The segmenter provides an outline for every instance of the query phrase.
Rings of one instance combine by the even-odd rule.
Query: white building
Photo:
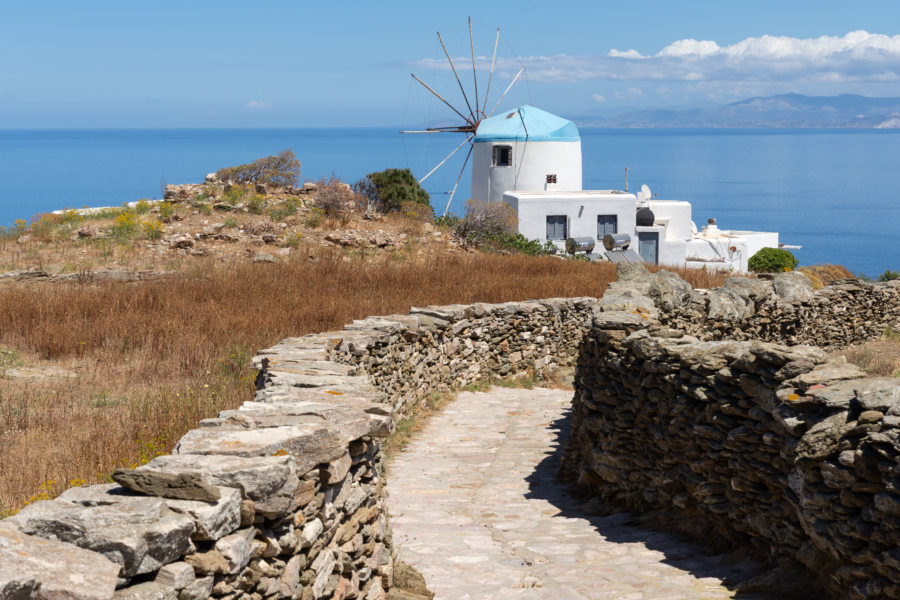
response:
[[[616,190],[583,191],[582,186],[581,142],[577,127],[571,122],[531,106],[523,106],[480,122],[473,140],[472,199],[483,201],[505,201],[518,213],[518,231],[528,238],[554,242],[562,249],[567,238],[592,238],[602,251],[602,239],[608,234],[629,234],[632,247],[646,263],[679,266],[703,266],[746,272],[748,258],[763,247],[778,247],[778,233],[719,230],[713,223],[698,232],[692,220],[691,206],[688,202],[655,200]]]

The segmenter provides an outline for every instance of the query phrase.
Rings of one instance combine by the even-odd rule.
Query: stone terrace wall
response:
[[[379,600],[393,584],[392,547],[382,492],[380,439],[392,432],[396,413],[408,413],[424,395],[501,375],[574,364],[579,342],[590,326],[595,298],[417,308],[411,314],[367,318],[338,331],[290,339],[259,353],[254,361],[259,373],[254,400],[205,421],[181,438],[173,455],[159,457],[138,469],[117,471],[114,484],[73,488],[54,500],[34,503],[0,524],[0,598],[150,598],[188,600],[251,598],[352,599]]]
[[[684,289],[666,275],[651,277],[635,270],[612,288],[582,347],[576,374],[572,438],[566,450],[564,470],[579,486],[607,504],[650,513],[703,539],[753,547],[781,568],[781,576],[796,577],[798,565],[839,598],[900,598],[900,378],[868,378],[852,365],[829,358],[821,349],[808,346],[787,346],[757,341],[704,341],[662,323],[679,322],[658,307],[667,296],[659,290]],[[802,302],[780,301],[784,315],[794,309],[802,323],[806,319],[801,308],[815,303],[810,292]],[[746,325],[731,320],[732,330],[753,331],[763,318],[750,314]],[[746,285],[769,298],[771,281]],[[846,312],[863,315],[871,299],[857,298],[862,302]],[[872,286],[895,300],[897,287]],[[837,291],[828,290],[820,297],[847,296],[843,285]],[[849,333],[862,337],[874,328],[862,327]],[[845,341],[824,328],[821,338]],[[876,309],[895,315],[896,305]],[[697,331],[696,323],[680,323],[689,331]],[[831,331],[846,332],[846,328],[836,325]],[[648,297],[634,292],[648,289]]]
[[[356,368],[329,360],[330,340],[314,337],[288,340],[262,353],[257,362],[280,369],[266,372],[264,384],[251,402],[202,422],[179,441],[173,455],[159,457],[138,469],[116,471],[113,484],[71,488],[54,500],[35,503],[0,523],[0,598],[151,599],[175,600],[292,598],[299,599],[342,598],[381,599],[392,582],[392,548],[382,493],[380,439],[393,429],[391,413],[379,402],[383,397]]]
[[[877,338],[888,328],[900,331],[900,280],[883,283],[867,283],[853,279],[840,281],[814,292],[808,279],[798,272],[780,274],[768,279],[731,278],[720,288],[709,290],[694,290],[675,274],[663,272],[653,277],[643,277],[644,268],[638,265],[622,272],[619,280],[604,297],[607,305],[637,297],[651,298],[646,307],[665,324],[705,340],[720,339],[750,340],[754,339],[794,345],[809,344],[825,347],[849,345]]]
[[[484,380],[529,371],[538,373],[552,371],[561,366],[574,366],[580,341],[589,329],[597,298],[558,298],[523,302],[443,306],[412,309],[411,314],[368,318],[346,326],[331,356],[337,361],[356,365],[367,372],[373,384],[385,393],[387,400],[398,413],[406,414],[424,397],[433,392],[453,389]]]

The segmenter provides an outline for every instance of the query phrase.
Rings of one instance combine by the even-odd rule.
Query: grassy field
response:
[[[404,259],[348,260],[338,252],[322,254],[317,260],[300,260],[271,264],[198,262],[178,277],[135,283],[97,283],[14,284],[0,287],[0,371],[24,366],[33,368],[39,375],[28,379],[0,377],[0,510],[8,514],[32,500],[54,496],[70,485],[104,481],[116,467],[136,465],[170,449],[181,435],[200,420],[252,397],[254,375],[248,363],[255,352],[285,337],[334,329],[363,316],[404,312],[414,305],[506,301],[558,296],[600,296],[615,275],[615,266],[545,258],[475,254],[447,255],[426,260]],[[686,270],[681,274],[699,288],[721,284],[725,276]],[[73,376],[41,377],[48,368],[59,367]]]

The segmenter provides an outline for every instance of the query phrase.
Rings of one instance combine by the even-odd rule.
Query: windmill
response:
[[[468,145],[466,157],[454,183],[442,216],[447,214],[458,187],[461,178],[472,155],[473,145],[472,140],[481,121],[491,116],[524,72],[526,65],[522,65],[509,84],[488,113],[487,110],[500,37],[500,29],[497,28],[486,89],[482,98],[479,94],[475,49],[471,17],[468,17],[468,24],[474,93],[471,97],[467,92],[441,34],[437,32],[438,39],[460,90],[465,106],[458,108],[415,74],[411,74],[412,78],[451,110],[462,120],[462,124],[439,127],[434,127],[418,130],[403,130],[400,134],[419,134],[450,133],[463,134],[465,139],[418,181],[420,185],[436,172],[464,147]]]

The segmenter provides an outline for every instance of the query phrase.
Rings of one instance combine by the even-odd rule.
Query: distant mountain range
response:
[[[900,129],[900,98],[873,98],[850,94],[835,96],[816,97],[797,94],[785,94],[768,97],[756,97],[713,108],[635,110],[610,117],[586,116],[574,119],[579,126],[586,127],[636,128],[843,128]]]

